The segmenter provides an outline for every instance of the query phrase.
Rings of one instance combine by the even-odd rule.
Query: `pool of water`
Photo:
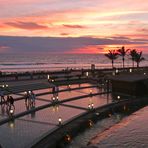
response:
[[[93,104],[94,109],[95,108],[102,105],[110,103],[112,99],[110,95],[93,96],[92,98],[91,94],[90,97],[85,98],[72,101],[66,102],[62,104],[51,106],[38,111],[33,112],[16,119],[15,120],[4,124],[0,126],[0,143],[4,148],[8,148],[12,147],[19,148],[27,147],[39,138],[43,136],[48,132],[49,132],[58,127],[59,123],[59,118],[61,118],[63,124],[74,118],[88,111],[88,104]],[[14,106],[15,104],[15,110],[14,114],[22,113],[23,112],[41,106],[49,104],[51,104],[51,99],[53,96],[53,94],[48,94],[46,95],[41,95],[36,97],[35,106],[30,107],[26,106],[25,101],[25,99],[20,99],[22,100],[15,101]],[[73,90],[68,90],[63,92],[59,92],[58,94],[59,100],[63,100],[71,98],[90,94],[90,89],[90,88],[83,88],[85,89]],[[8,118],[7,112],[6,109],[6,105],[2,106],[1,104],[0,109],[0,122],[4,119]],[[46,93],[50,92],[53,90],[48,88],[46,89],[35,90],[33,91],[35,94]],[[76,84],[73,84],[69,87],[73,88],[76,88],[88,86],[91,86],[91,84],[86,83],[80,85]],[[97,88],[91,88],[92,93],[96,93],[101,91],[101,89]],[[17,98],[22,97],[23,94],[24,96],[24,92],[20,92],[21,95],[13,95],[14,99]],[[66,89],[67,89],[67,86],[61,86],[60,85],[59,90]]]

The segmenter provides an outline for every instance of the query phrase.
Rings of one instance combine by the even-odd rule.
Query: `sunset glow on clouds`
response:
[[[120,47],[124,45],[128,48],[138,48],[144,51],[144,52],[148,52],[148,0],[133,0],[135,1],[127,0],[122,1],[106,0],[41,0],[12,0],[14,1],[6,0],[0,0],[0,36],[13,36],[40,37],[55,37],[60,39],[65,37],[70,39],[75,38],[83,37],[98,38],[99,42],[95,45],[91,43],[77,48],[73,46],[66,50],[64,50],[68,53],[96,53],[103,52],[109,48],[110,48],[110,45],[103,42],[103,43],[100,42],[102,38],[105,39],[110,39],[114,41],[110,44],[114,47]],[[0,47],[11,46],[9,45],[3,45],[0,39]],[[0,50],[4,52],[4,48],[0,48]],[[59,47],[56,48],[60,51]]]

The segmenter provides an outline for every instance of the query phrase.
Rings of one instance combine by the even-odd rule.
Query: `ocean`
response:
[[[84,68],[90,68],[91,66],[91,64],[95,64],[96,68],[111,68],[111,62],[108,58],[103,55],[105,54],[50,54],[44,53],[40,54],[34,53],[36,54],[0,54],[0,71],[5,72],[13,72],[30,71],[53,70],[61,70],[67,68],[79,69]],[[129,56],[128,55],[125,59],[125,66],[128,67],[132,66],[132,62]],[[122,67],[122,61],[120,56],[115,62],[114,66],[118,68],[121,67]],[[142,56],[146,59],[140,63],[140,66],[148,66],[147,58],[148,60],[148,54],[147,56],[146,54]]]

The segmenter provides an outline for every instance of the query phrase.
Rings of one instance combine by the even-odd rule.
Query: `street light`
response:
[[[47,79],[49,80],[50,79],[50,75],[47,75]]]
[[[86,72],[86,76],[88,77],[89,76],[89,72]]]
[[[91,88],[90,90],[90,95],[92,95],[92,91],[93,92]]]
[[[91,109],[91,105],[89,103],[88,105],[88,109]]]
[[[92,110],[94,107],[94,103],[92,103],[91,106]]]
[[[58,101],[58,96],[56,96],[56,100]]]
[[[129,70],[130,74],[132,71],[131,67]]]
[[[57,99],[53,96],[52,99],[53,102]]]
[[[115,73],[118,74],[119,72],[118,68],[117,70],[116,68]]]
[[[59,124],[60,126],[62,123],[62,118],[60,116],[58,120]]]

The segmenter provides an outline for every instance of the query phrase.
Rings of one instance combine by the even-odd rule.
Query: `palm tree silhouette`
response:
[[[143,56],[142,58],[142,50],[141,52],[137,53],[139,52],[136,53],[135,57],[135,61],[137,64],[137,66],[138,68],[141,61],[145,60]]]
[[[132,65],[134,68],[134,63],[137,52],[136,49],[132,49],[132,51],[131,49],[129,54],[131,57],[132,61]]]
[[[114,50],[108,50],[110,51],[106,54],[104,55],[107,57],[112,61],[112,68],[114,68],[114,60],[116,60],[118,56],[118,53]]]
[[[129,50],[128,48],[126,51],[124,46],[122,46],[122,48],[117,50],[120,56],[122,57],[123,67],[124,69],[124,65],[125,57],[126,55]]]

